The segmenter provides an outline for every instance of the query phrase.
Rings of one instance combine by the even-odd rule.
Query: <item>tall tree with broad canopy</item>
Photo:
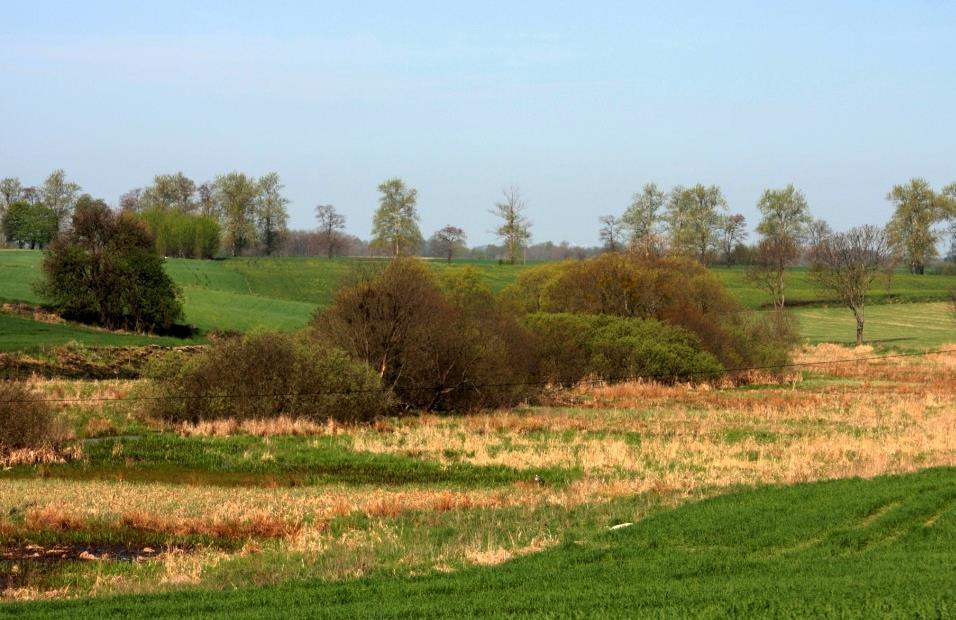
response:
[[[530,223],[524,214],[526,207],[519,188],[515,185],[503,190],[504,200],[495,204],[494,208],[490,212],[501,219],[501,224],[494,233],[503,241],[505,253],[505,260],[510,264],[515,264],[523,254],[523,250],[531,237],[530,230]]]
[[[429,241],[429,248],[432,254],[445,258],[449,264],[456,254],[464,250],[467,239],[467,235],[463,229],[452,225],[447,225],[434,233]]]
[[[856,343],[861,346],[864,342],[865,301],[868,290],[880,273],[889,274],[893,266],[893,253],[889,246],[885,229],[868,225],[851,229],[846,232],[824,236],[810,249],[810,275],[822,287],[834,294],[853,314],[856,320]]]
[[[946,201],[944,196],[936,193],[925,179],[915,177],[905,184],[894,186],[886,198],[895,205],[895,211],[887,227],[889,243],[900,260],[906,264],[912,274],[920,275],[924,273],[926,264],[938,256],[937,246],[941,238],[941,233],[935,226],[947,217]]]
[[[661,250],[661,212],[668,198],[667,193],[660,190],[655,183],[646,183],[641,192],[633,194],[631,203],[620,219],[629,245],[640,254],[645,257],[659,254]]]
[[[799,244],[805,241],[808,228],[813,221],[805,195],[791,184],[781,189],[766,189],[761,196],[757,205],[762,217],[756,228],[757,232],[764,238],[780,239],[788,239]]]
[[[380,193],[379,206],[373,217],[372,242],[373,247],[397,257],[416,253],[421,247],[423,240],[418,224],[419,217],[416,209],[417,199],[417,189],[408,188],[402,180],[396,177],[382,182],[377,188]]]
[[[63,229],[65,223],[71,214],[82,187],[76,183],[68,181],[64,170],[58,169],[50,174],[39,189],[39,201],[56,213],[59,229]]]
[[[668,228],[670,248],[672,253],[676,255],[695,257],[703,264],[707,264],[709,253],[716,245],[721,212],[727,211],[727,202],[718,186],[714,185],[708,187],[699,183],[689,188],[678,186],[671,191],[664,218]]]
[[[190,214],[198,208],[195,199],[197,188],[195,182],[180,172],[175,173],[156,175],[151,186],[146,187],[142,192],[139,207],[144,210],[156,208],[175,210]]]
[[[57,235],[57,219],[55,213],[44,205],[38,203],[34,204],[23,201],[12,203],[0,219],[2,226],[2,231],[7,240],[15,244],[20,248],[27,247],[31,249],[41,248],[45,246]]]
[[[287,209],[288,199],[282,195],[283,185],[278,174],[273,172],[260,178],[258,182],[258,194],[255,207],[255,217],[258,230],[259,240],[266,255],[270,256],[277,251],[287,230],[288,214]]]
[[[102,201],[83,195],[77,202],[70,229],[57,237],[51,244],[42,264],[43,277],[36,290],[64,317],[97,324],[108,328],[141,331],[164,331],[183,317],[179,291],[163,268],[163,260],[156,252],[153,239],[144,225],[130,212],[115,213]]]
[[[235,258],[254,241],[256,232],[253,219],[255,215],[260,186],[253,178],[237,171],[216,177],[213,187],[213,195],[221,218],[225,244]]]
[[[330,260],[347,244],[347,240],[342,232],[345,227],[345,216],[338,213],[335,207],[330,204],[316,206],[315,211],[318,227],[318,231],[320,242]]]

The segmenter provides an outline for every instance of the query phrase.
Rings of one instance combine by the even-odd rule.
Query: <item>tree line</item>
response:
[[[704,263],[756,265],[754,277],[768,286],[780,286],[780,268],[809,259],[808,248],[827,226],[811,217],[805,196],[793,186],[765,190],[756,205],[762,217],[756,228],[757,242],[748,246],[747,218],[731,211],[719,185],[676,186],[665,192],[655,183],[647,183],[621,214],[599,217],[600,249],[549,243],[531,244],[531,227],[525,199],[517,186],[508,187],[489,211],[500,222],[494,231],[500,243],[469,249],[466,230],[448,223],[425,240],[419,227],[418,192],[399,178],[390,178],[378,185],[379,203],[373,217],[371,238],[367,242],[346,232],[346,217],[330,204],[315,206],[316,227],[310,231],[288,229],[288,203],[279,174],[273,172],[258,178],[234,171],[200,184],[180,172],[156,175],[151,185],[126,191],[119,199],[119,210],[138,214],[156,238],[157,249],[162,255],[189,258],[210,258],[218,254],[237,256],[246,254],[271,255],[426,255],[451,260],[456,257],[495,258],[510,263],[531,259],[585,258],[601,251],[633,250],[645,256],[686,256]],[[895,211],[885,230],[887,244],[895,259],[915,274],[924,274],[927,265],[939,257],[939,246],[948,233],[954,241],[948,256],[956,262],[956,182],[936,191],[925,179],[917,178],[893,187],[887,195]],[[65,227],[83,188],[66,177],[64,170],[55,170],[38,187],[26,186],[14,177],[0,179],[0,222],[5,240],[18,247],[43,248]],[[782,303],[784,292],[779,290],[773,296]]]

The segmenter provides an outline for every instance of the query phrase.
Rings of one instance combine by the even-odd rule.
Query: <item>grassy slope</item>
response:
[[[347,259],[328,260],[316,258],[244,258],[219,261],[168,260],[167,268],[174,280],[183,288],[187,321],[201,328],[244,331],[257,327],[297,329],[306,325],[314,309],[328,304],[343,275],[374,261]],[[909,347],[937,346],[954,338],[947,333],[948,320],[944,303],[924,307],[912,305],[870,306],[868,335],[874,339]],[[0,299],[36,303],[40,301],[32,290],[42,254],[30,251],[0,251]],[[810,342],[851,340],[854,333],[850,312],[839,308],[800,308],[801,332]],[[942,300],[956,285],[956,277],[896,275],[892,284],[892,298],[913,302]],[[436,260],[430,263],[438,273],[460,269],[466,264],[478,269],[493,289],[500,290],[512,282],[528,265],[507,266],[488,261],[447,264]],[[742,268],[716,268],[715,272],[735,296],[750,307],[759,307],[766,302],[766,295],[748,283]],[[789,274],[788,297],[794,303],[820,303],[824,297],[809,279],[806,271],[796,270]],[[0,350],[17,348],[21,342],[31,342],[25,332],[9,338],[0,329]],[[49,336],[43,343],[67,342],[74,333],[58,332]],[[886,289],[881,285],[874,290],[873,300],[887,301]],[[98,337],[97,344],[124,344],[122,337],[114,341],[105,334]],[[81,334],[74,339],[81,341],[87,337]]]
[[[188,591],[148,596],[14,604],[0,607],[0,615],[47,617],[105,616],[142,617],[265,617],[319,615],[326,617],[415,617],[527,615],[613,617],[655,616],[894,617],[945,617],[956,613],[956,469],[948,468],[867,481],[847,480],[761,489],[723,496],[653,515],[633,527],[566,542],[558,548],[495,567],[401,579],[376,577],[338,583],[307,583],[227,591]]]
[[[89,346],[136,346],[154,344],[174,346],[184,344],[184,340],[173,338],[165,338],[116,333],[96,330],[80,325],[68,323],[62,324],[51,324],[0,313],[0,352],[9,351],[36,351],[46,347],[61,346],[72,341]]]

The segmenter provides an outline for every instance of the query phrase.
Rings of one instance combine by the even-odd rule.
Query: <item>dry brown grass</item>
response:
[[[319,423],[304,419],[285,416],[280,416],[276,418],[244,420],[228,419],[205,421],[194,424],[185,423],[178,426],[176,431],[185,436],[226,436],[242,434],[264,437],[280,435],[294,435],[298,436],[319,435],[333,435],[345,432],[348,428],[332,420],[323,423]]]
[[[560,405],[509,410],[471,416],[423,416],[385,420],[363,427],[310,424],[287,418],[264,423],[225,421],[178,428],[185,435],[251,434],[255,436],[349,434],[355,450],[412,455],[448,463],[499,464],[518,468],[577,467],[584,476],[565,486],[522,482],[505,487],[464,489],[334,485],[302,488],[225,488],[167,484],[134,484],[117,481],[7,480],[0,487],[0,510],[43,497],[45,505],[30,510],[29,519],[38,528],[71,528],[104,521],[134,529],[175,534],[203,534],[259,540],[321,564],[315,573],[332,580],[365,575],[381,557],[400,557],[409,570],[454,570],[465,564],[493,564],[555,544],[553,532],[508,524],[467,534],[437,550],[427,545],[412,545],[399,534],[399,516],[414,511],[427,513],[424,518],[456,518],[452,511],[517,507],[530,513],[537,507],[592,505],[630,494],[653,493],[664,503],[675,504],[728,487],[907,472],[930,466],[956,465],[956,354],[829,363],[870,356],[873,351],[823,345],[799,351],[797,361],[829,364],[806,367],[804,377],[793,376],[742,390],[726,386],[638,383],[598,386],[565,394]],[[163,560],[162,584],[201,584],[206,570],[233,556],[212,551],[195,554],[172,554]],[[331,519],[358,513],[370,518],[366,527],[343,530],[326,527]],[[104,591],[130,587],[103,583]]]

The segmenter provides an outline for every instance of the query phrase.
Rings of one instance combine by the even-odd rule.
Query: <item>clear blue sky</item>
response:
[[[939,1],[602,3],[598,2],[450,2],[55,2],[4,0],[0,6],[0,173],[35,185],[53,168],[62,167],[89,192],[113,202],[124,190],[147,184],[155,173],[181,171],[201,182],[234,168],[256,175],[276,170],[285,181],[293,227],[307,227],[315,203],[333,203],[347,216],[350,232],[367,236],[379,181],[397,175],[419,190],[423,233],[452,222],[465,228],[473,244],[490,242],[494,220],[487,212],[504,185],[519,184],[527,199],[535,239],[595,244],[598,215],[621,212],[644,182],[720,184],[733,209],[756,221],[755,203],[762,189],[793,182],[805,191],[813,211],[841,229],[859,223],[884,223],[891,210],[883,196],[892,185],[919,174],[936,185],[956,181],[956,3]]]

